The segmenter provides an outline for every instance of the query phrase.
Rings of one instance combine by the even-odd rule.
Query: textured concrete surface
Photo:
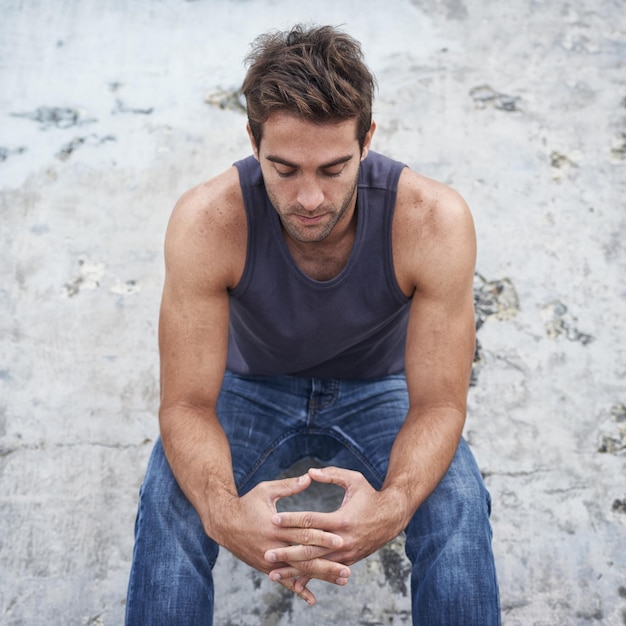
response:
[[[211,176],[248,153],[243,116],[235,92],[243,75],[242,58],[256,33],[302,20],[342,24],[363,43],[370,65],[379,78],[375,148],[457,188],[473,208],[480,246],[476,282],[479,345],[466,432],[493,496],[494,537],[505,625],[626,624],[626,11],[622,0],[539,1],[419,0],[298,3],[286,0],[192,1],[59,0],[43,2],[0,1],[0,624],[118,624],[122,623],[137,492],[157,430],[158,366],[155,334],[162,277],[162,237],[172,204],[186,188]],[[409,624],[407,562],[400,539],[359,565],[346,589],[314,585],[320,604],[312,609],[224,553],[218,562],[216,624]],[[328,505],[328,496],[319,493],[303,505]]]

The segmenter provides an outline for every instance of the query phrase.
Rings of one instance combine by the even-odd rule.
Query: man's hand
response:
[[[321,529],[343,539],[342,546],[331,551],[324,547],[317,547],[314,541],[296,541],[294,545],[272,548],[265,553],[267,563],[288,563],[272,570],[269,577],[273,580],[295,579],[295,591],[299,593],[310,578],[319,578],[320,561],[340,563],[350,565],[373,553],[402,531],[406,523],[402,510],[402,502],[397,498],[383,491],[376,491],[361,473],[335,467],[311,468],[308,473],[309,477],[318,482],[338,484],[346,491],[342,504],[338,510],[330,513],[304,512],[283,512],[274,515],[272,520],[275,526],[295,533],[317,532]],[[335,581],[338,585],[346,582]]]
[[[342,548],[343,540],[339,535],[312,527],[283,526],[272,523],[277,515],[276,503],[279,499],[297,494],[307,489],[311,483],[311,476],[305,475],[293,478],[260,483],[249,492],[238,499],[234,507],[226,514],[220,535],[220,543],[241,560],[258,570],[268,574],[278,566],[280,572],[289,569],[289,574],[270,575],[271,579],[293,591],[311,605],[315,604],[316,598],[306,586],[310,580],[314,578],[341,585],[345,584],[350,574],[349,568],[342,564],[321,557]],[[306,561],[305,570],[278,560],[266,560],[263,555],[297,545],[303,553],[315,554],[314,558]]]

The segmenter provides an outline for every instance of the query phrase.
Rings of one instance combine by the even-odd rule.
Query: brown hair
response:
[[[263,124],[273,112],[280,110],[289,112],[316,123],[324,123],[355,118],[357,122],[357,138],[361,148],[372,121],[372,107],[375,79],[364,62],[360,43],[348,35],[331,26],[308,27],[298,24],[289,31],[274,31],[260,35],[252,44],[252,50],[245,59],[248,69],[242,88],[247,104],[248,121],[256,144],[260,145]]]

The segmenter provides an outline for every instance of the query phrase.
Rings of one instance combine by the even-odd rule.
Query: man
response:
[[[462,434],[475,338],[472,284],[476,241],[470,212],[461,198],[450,189],[370,150],[375,128],[371,113],[374,82],[355,40],[332,27],[296,28],[259,37],[249,57],[244,86],[253,155],[184,195],[173,211],[165,243],[166,274],[160,320],[161,386],[160,431],[141,491],[127,607],[128,625],[212,624],[213,606],[212,570],[220,545],[313,605],[316,598],[307,586],[312,578],[346,586],[351,566],[406,530],[406,552],[412,564],[413,624],[499,624],[499,605],[489,522],[489,496]],[[304,491],[313,481],[338,484],[346,490],[342,506],[335,512],[276,513],[277,500]],[[327,464],[295,479],[275,480],[279,472],[308,456]]]

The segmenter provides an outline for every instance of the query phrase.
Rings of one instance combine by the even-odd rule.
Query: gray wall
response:
[[[493,496],[494,543],[500,580],[505,625],[626,624],[626,247],[626,12],[621,1],[548,2],[453,0],[336,2],[136,0],[27,2],[0,2],[0,622],[6,625],[122,623],[137,493],[157,428],[158,389],[157,320],[162,276],[162,240],[170,209],[183,190],[221,171],[248,152],[244,115],[232,95],[240,84],[247,45],[260,31],[305,20],[343,25],[363,43],[369,63],[379,78],[374,148],[456,188],[473,208],[479,243],[476,288],[480,346],[466,432]],[[408,624],[407,567],[400,539],[359,565],[346,589],[314,585],[320,604],[312,609],[224,553],[217,566],[218,624]]]

